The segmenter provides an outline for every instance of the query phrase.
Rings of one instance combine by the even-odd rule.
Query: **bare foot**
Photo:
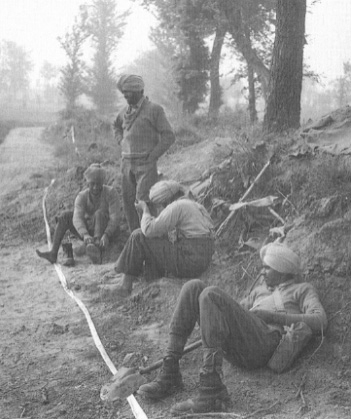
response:
[[[57,259],[57,256],[53,255],[50,251],[46,252],[40,252],[37,248],[36,252],[38,256],[47,260],[51,263],[53,264],[56,263]]]

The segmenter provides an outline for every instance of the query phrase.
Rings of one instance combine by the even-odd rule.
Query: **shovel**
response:
[[[163,363],[162,359],[144,368],[132,368],[122,367],[112,378],[110,382],[106,384],[101,388],[100,395],[101,400],[108,401],[123,400],[135,392],[143,384],[147,382],[146,378],[142,376],[161,367]],[[193,351],[202,345],[202,341],[199,340],[184,348],[183,355]]]

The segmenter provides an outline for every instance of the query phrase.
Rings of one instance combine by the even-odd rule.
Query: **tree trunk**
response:
[[[273,52],[269,88],[269,92],[266,111],[264,119],[264,127],[269,132],[278,131],[284,131],[291,128],[298,128],[300,124],[302,77],[303,77],[303,51],[305,40],[305,28],[306,0],[277,0],[277,21],[275,39]]]
[[[248,97],[249,103],[249,107],[250,121],[253,125],[257,120],[256,99],[254,73],[253,69],[250,63],[247,63],[248,73],[248,83],[249,99]]]
[[[222,91],[220,86],[219,75],[221,52],[226,32],[226,29],[221,26],[217,26],[215,38],[213,44],[210,61],[210,99],[208,115],[210,118],[217,119],[218,117],[220,107],[222,103],[221,96]]]

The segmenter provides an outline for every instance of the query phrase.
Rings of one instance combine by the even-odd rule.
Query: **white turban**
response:
[[[283,244],[279,243],[271,243],[262,247],[260,251],[260,257],[263,263],[264,264],[281,273],[292,274],[297,274],[301,272],[300,261],[299,256]]]
[[[101,166],[101,165],[97,163],[92,163],[87,169],[84,173],[85,179],[89,182],[99,182],[103,184],[105,180],[105,171]]]
[[[157,205],[161,205],[166,202],[179,192],[181,191],[184,192],[183,186],[177,182],[173,180],[164,180],[156,183],[150,190],[150,200]]]

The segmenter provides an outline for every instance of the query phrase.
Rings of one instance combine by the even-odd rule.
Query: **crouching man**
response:
[[[202,413],[226,410],[230,400],[227,390],[221,379],[223,357],[233,364],[244,368],[253,369],[265,366],[272,356],[282,337],[283,326],[288,326],[298,322],[304,322],[316,333],[321,332],[327,325],[327,318],[314,287],[308,283],[295,283],[295,274],[300,273],[300,261],[298,256],[283,244],[272,243],[262,248],[260,254],[263,265],[264,281],[256,286],[247,298],[239,304],[226,293],[214,286],[207,287],[197,278],[183,285],[171,322],[168,346],[160,373],[155,380],[140,387],[137,393],[151,399],[160,399],[170,394],[182,385],[182,379],[179,368],[179,363],[186,342],[197,321],[200,326],[203,349],[203,363],[200,373],[200,384],[198,397],[178,403],[172,407],[171,414],[180,415],[191,413]],[[277,311],[277,300],[285,307],[282,311]]]
[[[163,208],[157,217],[151,215],[147,204],[143,201],[139,201],[136,205],[137,210],[142,213],[141,220],[141,228],[132,232],[115,266],[115,271],[122,275],[119,286],[114,290],[115,294],[124,297],[129,295],[132,290],[133,283],[142,272],[145,264],[145,278],[151,280],[170,274],[179,278],[191,278],[198,277],[209,267],[214,251],[214,243],[213,224],[209,214],[204,207],[192,199],[178,182],[171,180],[165,180],[157,183],[150,189],[150,201],[155,205]]]
[[[67,230],[83,241],[86,247],[86,253],[94,264],[101,264],[102,252],[109,246],[111,237],[115,234],[120,222],[120,200],[117,192],[114,188],[104,184],[106,172],[99,164],[94,163],[83,173],[88,187],[77,195],[74,205],[74,211],[66,211],[56,218],[57,223],[54,234],[52,249],[47,252],[36,251],[39,257],[46,259],[52,263],[56,263],[59,248],[62,240]],[[66,258],[64,265],[69,266],[74,266],[74,260],[71,242],[62,245]]]

